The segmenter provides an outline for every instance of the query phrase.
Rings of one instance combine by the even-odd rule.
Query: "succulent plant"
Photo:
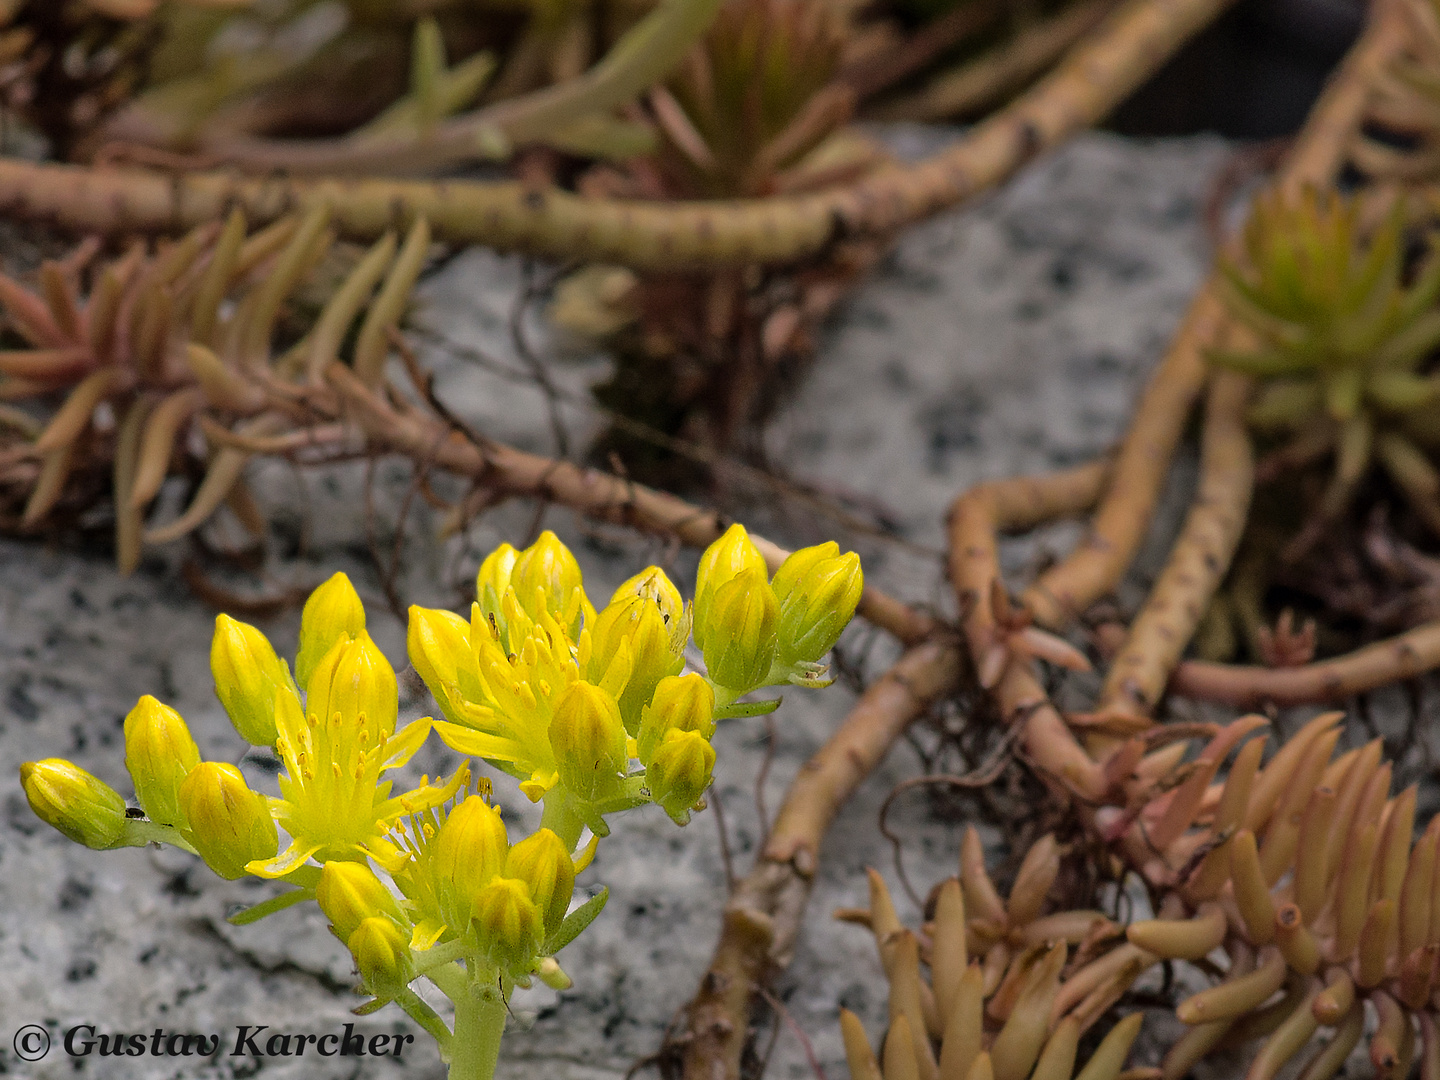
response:
[[[703,43],[665,85],[652,91],[651,106],[664,141],[656,163],[673,194],[705,197],[742,197],[771,194],[783,185],[783,173],[799,163],[844,123],[853,104],[850,91],[832,83],[842,47],[842,37],[827,7],[812,0],[739,0],[722,8]]]
[[[1430,251],[1412,267],[1403,211],[1398,205],[1377,227],[1367,227],[1360,199],[1311,190],[1290,201],[1273,195],[1258,200],[1243,237],[1243,257],[1222,267],[1229,306],[1253,337],[1211,353],[1215,363],[1255,376],[1261,383],[1248,417],[1259,431],[1293,436],[1280,455],[1298,465],[1334,458],[1332,475],[1317,512],[1316,523],[1336,519],[1349,505],[1356,489],[1377,462],[1429,528],[1440,533],[1440,476],[1427,451],[1440,444],[1440,427],[1434,406],[1440,399],[1440,379],[1427,368],[1431,352],[1440,341],[1440,258]]]
[[[259,445],[285,453],[282,432],[306,421],[305,389],[321,383],[325,367],[338,358],[355,321],[361,324],[348,351],[358,375],[373,386],[390,348],[385,333],[399,318],[428,251],[428,227],[417,221],[397,255],[397,238],[389,233],[351,266],[306,328],[275,354],[281,319],[336,241],[323,208],[302,218],[289,217],[249,236],[241,213],[150,250],[139,240],[119,258],[89,268],[89,294],[81,298],[82,277],[96,250],[88,245],[67,261],[42,263],[35,292],[0,274],[0,303],[23,346],[0,352],[0,399],[37,405],[31,412],[7,407],[8,440],[0,443],[0,489],[23,499],[22,527],[38,528],[73,484],[84,485],[97,474],[112,476],[118,559],[123,570],[135,568],[143,542],[159,543],[185,535],[227,502],[252,532],[260,528],[259,513],[243,482],[243,466]],[[178,519],[146,532],[142,517],[171,472],[203,474],[188,508]],[[301,441],[317,447],[313,431]]]
[[[933,914],[918,936],[902,926],[882,877],[871,870],[869,910],[841,913],[873,930],[890,987],[889,1028],[879,1061],[872,1053],[858,1017],[842,1010],[842,1027],[852,1080],[1071,1080],[1082,1035],[1100,1020],[1146,966],[1141,955],[1126,955],[1122,928],[1096,910],[1045,911],[1063,854],[1053,834],[1042,837],[1026,853],[1008,898],[1003,900],[986,870],[979,834],[971,827],[964,834],[960,876],[943,881],[932,894]],[[1134,1013],[1114,1026],[1078,1074],[1086,1080],[1112,1080],[1119,1075],[1140,1027],[1141,1014]],[[930,980],[922,979],[922,961],[929,968]]]
[[[870,908],[839,913],[874,930],[890,987],[890,1030],[883,1053],[883,1078],[1069,1080],[1080,1035],[1112,1011],[1143,974],[1162,962],[1189,962],[1181,984],[1191,990],[1202,971],[1218,981],[1179,1000],[1175,1014],[1189,1029],[1169,1047],[1157,1071],[1161,1080],[1182,1080],[1196,1063],[1222,1048],[1254,1046],[1247,1080],[1269,1080],[1303,1054],[1305,1080],[1332,1078],[1368,1032],[1368,1052],[1378,1076],[1402,1078],[1423,1049],[1427,1061],[1440,1051],[1433,997],[1440,937],[1435,887],[1440,818],[1415,836],[1416,788],[1391,796],[1392,766],[1383,761],[1380,739],[1336,756],[1342,713],[1328,713],[1307,723],[1261,766],[1266,739],[1250,737],[1267,721],[1250,715],[1219,729],[1192,760],[1185,740],[1145,753],[1142,739],[1132,740],[1125,804],[1098,811],[1093,834],[1147,881],[1156,917],[1121,925],[1097,910],[1075,909],[1054,889],[1064,850],[1050,834],[1030,846],[1005,897],[987,873],[979,834],[966,829],[958,874],[933,890],[920,935],[903,928],[882,878],[872,870]],[[1133,1010],[1104,1039],[1080,1077],[1117,1076],[1141,1020]],[[843,1016],[852,1077],[882,1077],[855,1016]]]

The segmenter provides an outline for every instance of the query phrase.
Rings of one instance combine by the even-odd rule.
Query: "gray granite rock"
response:
[[[223,922],[230,908],[269,895],[266,886],[221,881],[177,851],[86,852],[33,819],[13,778],[20,761],[69,756],[127,793],[119,724],[139,694],[154,693],[184,713],[206,756],[236,761],[243,749],[211,693],[207,655],[213,615],[180,581],[178,553],[156,555],[131,579],[119,579],[103,557],[0,542],[0,770],[6,823],[0,831],[0,1076],[142,1079],[256,1076],[280,1080],[444,1075],[434,1049],[421,1040],[396,1058],[231,1057],[238,1024],[289,1032],[413,1033],[398,1009],[354,1019],[349,959],[312,906],[239,930]],[[863,543],[871,578],[913,599],[947,603],[938,564],[943,509],[963,486],[984,478],[1079,461],[1116,439],[1141,379],[1162,348],[1204,269],[1199,203],[1227,148],[1213,138],[1141,143],[1090,134],[1031,170],[994,199],[915,228],[838,313],[808,384],[776,421],[768,446],[792,476],[884,505],[907,543]],[[654,1048],[703,971],[717,930],[726,882],[713,810],[681,831],[650,807],[621,819],[581,884],[612,889],[606,914],[561,957],[577,981],[573,991],[520,994],[500,1074],[566,1080],[614,1080]],[[916,762],[902,745],[844,810],[826,845],[808,924],[780,993],[831,1078],[845,1075],[836,1017],[842,1002],[878,1033],[886,1004],[883,980],[867,934],[828,918],[832,908],[864,902],[863,866],[892,864],[875,826],[879,800]],[[474,251],[458,257],[426,285],[420,322],[434,337],[426,356],[439,369],[439,393],[490,435],[541,451],[554,450],[546,407],[511,333],[522,262]],[[362,465],[298,480],[286,467],[268,466],[256,481],[277,522],[269,587],[313,585],[341,568],[358,582],[380,646],[403,666],[403,629],[388,612],[366,542],[366,477]],[[459,605],[481,554],[502,540],[520,541],[538,525],[532,506],[499,507],[461,538],[435,540],[436,518],[415,503],[404,467],[382,462],[372,484],[375,546],[389,558],[401,507],[411,509],[395,587],[407,601]],[[38,1023],[58,1042],[77,1024],[111,1033],[216,1032],[224,1044],[216,1059],[68,1058],[58,1046],[40,1063],[20,1062],[10,1044],[14,1030]],[[731,721],[718,736],[718,788],[736,869],[743,873],[762,834],[754,790],[767,753],[764,721]],[[577,548],[596,596],[654,559],[688,582],[695,557],[551,510],[541,518]],[[772,813],[797,768],[844,716],[853,696],[842,687],[786,696],[763,795]],[[604,358],[560,354],[533,312],[520,321],[558,386],[573,449],[597,424],[578,402],[604,369]],[[897,812],[913,877],[926,884],[952,871],[959,832],[908,803]],[[812,1075],[799,1038],[782,1029],[768,1071],[776,1079]],[[1006,547],[1006,566],[1019,574],[1064,532]],[[777,539],[810,542],[826,524],[771,515]],[[503,779],[498,791],[510,817],[533,827],[535,812]],[[435,740],[409,771],[433,773],[456,763]],[[261,625],[287,650],[294,648],[295,613]],[[405,716],[428,707],[411,680]],[[263,762],[245,761],[254,783],[264,782]]]

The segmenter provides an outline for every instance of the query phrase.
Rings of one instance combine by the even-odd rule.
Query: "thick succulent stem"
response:
[[[1104,116],[1193,34],[1228,5],[1229,0],[1131,0],[1042,81],[974,129],[956,145],[916,165],[885,168],[849,185],[810,195],[712,203],[658,203],[590,198],[515,182],[248,179],[221,173],[166,174],[119,168],[92,169],[8,160],[0,163],[0,207],[10,214],[47,219],[87,232],[182,230],[241,206],[251,222],[267,221],[298,208],[330,205],[335,226],[351,237],[372,238],[423,214],[441,241],[520,249],[570,260],[606,261],[656,269],[793,262],[817,254],[839,234],[885,234],[990,189],[1041,153]]]
[[[1037,579],[1023,594],[1022,602],[1040,624],[1057,629],[1066,625],[1099,597],[1111,590],[1124,574],[1149,529],[1166,475],[1185,428],[1185,421],[1209,374],[1204,354],[1224,323],[1224,306],[1210,283],[1196,296],[1174,340],[1144,389],[1113,467],[1114,478],[1091,521],[1088,534],[1076,550]]]
[[[1243,413],[1252,385],[1247,377],[1224,371],[1215,377],[1209,395],[1203,441],[1199,490],[1162,573],[1130,629],[1124,646],[1111,663],[1096,711],[1102,717],[1117,714],[1128,717],[1147,717],[1161,696],[1170,675],[1199,624],[1209,602],[1230,563],[1244,528],[1253,486],[1253,452]]]
[[[1112,0],[1089,0],[1025,27],[1012,40],[935,77],[915,93],[869,111],[869,116],[878,120],[920,122],[937,121],[966,116],[994,102],[1043,71],[1114,8]]]
[[[1100,499],[1113,471],[1108,459],[1049,475],[1021,477],[977,485],[955,500],[949,511],[949,573],[961,606],[963,627],[973,653],[978,656],[992,641],[995,620],[991,604],[991,585],[999,576],[997,533],[1003,531],[1023,531],[1054,520],[1083,513]]]
[[[950,549],[950,574],[963,614],[963,626],[969,650],[977,660],[996,644],[997,625],[991,603],[994,583],[1000,580],[997,535],[1002,531],[1032,528],[1047,521],[1082,513],[1099,499],[1112,472],[1109,462],[1101,462],[1046,476],[1026,477],[979,485],[956,500],[949,513]],[[1008,722],[1024,724],[1023,745],[1037,768],[1065,788],[1098,798],[1106,784],[1098,766],[1088,757],[1046,695],[1034,674],[1033,665],[1022,657],[1010,657],[994,693]]]
[[[1339,702],[1382,686],[1415,677],[1440,666],[1440,623],[1430,622],[1396,636],[1331,659],[1289,668],[1236,665],[1192,660],[1179,664],[1169,685],[1170,691],[1181,696],[1221,703],[1241,708]]]

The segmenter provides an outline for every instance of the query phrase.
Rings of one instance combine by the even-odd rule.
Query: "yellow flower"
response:
[[[684,825],[711,781],[716,756],[713,747],[697,732],[672,729],[666,733],[646,771],[646,785],[653,799],[678,824]]]
[[[124,719],[125,762],[134,784],[137,799],[152,822],[179,827],[186,825],[178,801],[178,790],[190,771],[200,763],[199,751],[184,721],[176,711],[146,694]]]
[[[702,617],[697,602],[696,636],[701,645],[710,679],[737,697],[765,684],[776,655],[779,606],[763,569],[749,565],[715,588]]]
[[[478,891],[474,899],[474,928],[481,949],[492,963],[514,976],[528,974],[538,962],[544,927],[541,913],[531,896],[526,883],[514,878],[496,877]]]
[[[315,668],[307,687],[305,710],[313,716],[327,720],[337,713],[356,717],[372,734],[372,739],[393,734],[398,716],[398,688],[394,670],[364,630],[355,637],[342,636]]]
[[[573,643],[563,625],[544,607],[534,620],[523,608],[513,587],[501,598],[501,617],[495,619],[474,604],[469,636],[475,664],[457,665],[457,685],[474,676],[478,683],[458,701],[442,682],[439,689],[451,698],[454,721],[434,725],[448,746],[460,753],[480,757],[519,778],[521,789],[532,801],[538,801],[560,781],[559,764],[550,738],[556,704],[590,666],[592,652],[590,631],[582,631],[579,642]],[[630,674],[630,647],[622,641],[616,656],[612,657],[597,685],[613,697],[622,691]],[[422,654],[416,670],[442,680],[449,669]],[[410,642],[425,644],[425,633],[413,633]]]
[[[392,854],[381,861],[406,899],[406,906],[414,926],[411,948],[427,950],[443,937],[449,940],[465,934],[472,918],[475,893],[502,871],[509,848],[507,835],[499,810],[489,805],[483,797],[471,794],[442,814],[433,807],[396,825],[391,832]]]
[[[273,746],[276,734],[275,715],[278,694],[296,696],[288,667],[276,654],[270,643],[259,630],[222,614],[217,617],[211,652],[211,668],[217,695],[239,734],[248,742],[257,746]]]
[[[503,543],[483,561],[477,574],[476,589],[477,600],[486,610],[498,611],[499,599],[511,585],[512,574],[520,552],[509,543]]]
[[[295,677],[300,686],[308,688],[315,668],[342,635],[357,638],[365,629],[365,616],[362,604],[347,576],[342,573],[337,573],[312,592],[303,609],[299,650],[296,658]]]
[[[565,917],[573,893],[576,873],[571,856],[560,837],[549,828],[542,828],[511,848],[506,859],[504,873],[506,877],[523,881],[541,914],[545,937],[553,934]]]
[[[229,763],[204,762],[194,767],[179,788],[178,802],[188,824],[187,836],[206,863],[219,875],[232,880],[244,876],[251,862],[273,858],[278,849],[278,835],[266,796],[251,790],[237,768]]]
[[[426,784],[401,796],[390,797],[391,781],[380,779],[383,772],[405,765],[423,743],[432,725],[428,719],[417,720],[395,733],[397,699],[394,671],[362,631],[358,640],[343,632],[323,659],[317,663],[307,692],[306,712],[278,712],[276,749],[285,767],[279,781],[281,798],[273,803],[274,818],[292,838],[289,847],[274,860],[252,862],[247,869],[258,876],[276,878],[289,874],[309,860],[354,859],[368,853],[397,818],[446,801],[462,781],[460,772],[447,784]]]
[[[683,601],[679,591],[660,567],[651,566],[620,585],[610,599],[612,604],[631,596],[637,596],[652,601],[658,608],[668,627],[675,628],[685,618]]]
[[[631,672],[617,703],[627,731],[633,734],[638,731],[642,712],[661,680],[679,672],[684,666],[684,635],[676,639],[659,605],[647,597],[632,594],[612,601],[597,617],[593,633],[589,675],[594,679],[602,678],[609,664],[622,648],[628,648],[631,659]]]
[[[602,688],[583,682],[575,682],[570,685],[556,703],[549,733],[560,778],[570,792],[582,800],[596,802],[611,798],[618,794],[628,766],[627,736],[615,699]]]
[[[580,569],[573,555],[554,533],[546,530],[530,547],[519,553],[514,562],[509,584],[514,588],[522,606],[533,620],[538,620],[542,608],[562,624],[572,641],[578,639],[582,626],[594,624],[595,610],[585,595]]]
[[[391,920],[379,916],[364,919],[350,936],[347,943],[366,988],[378,998],[392,998],[399,995],[416,976],[404,934]]]
[[[341,940],[347,940],[365,919],[378,916],[387,916],[399,924],[405,921],[393,896],[366,863],[332,860],[323,866],[316,889],[316,901],[332,925],[332,929]]]
[[[691,674],[667,677],[658,686],[650,704],[646,707],[637,743],[638,758],[647,766],[669,730],[694,731],[708,742],[714,731],[714,692],[703,676]]]
[[[447,815],[435,839],[433,870],[439,889],[442,913],[450,924],[463,930],[473,914],[473,898],[478,891],[502,871],[509,848],[507,831],[498,808],[490,805],[477,795],[471,795]]]
[[[407,650],[412,663],[448,719],[460,722],[468,695],[479,695],[479,679],[470,638],[470,624],[458,615],[448,611],[411,606],[407,629]]]
[[[97,850],[104,850],[120,843],[126,825],[126,809],[124,799],[111,787],[69,761],[54,758],[20,765],[21,782],[30,806],[37,816],[75,842]]]
[[[794,552],[777,571],[771,586],[780,604],[777,632],[779,659],[782,664],[816,663],[834,644],[852,617],[863,590],[863,576],[858,555],[853,552],[840,555],[837,543],[828,543]]]
[[[758,572],[768,580],[768,569],[762,555],[750,539],[744,527],[736,523],[702,553],[697,572],[694,606],[694,632],[697,644],[704,650],[712,629],[710,609],[718,591],[746,570]]]
[[[439,942],[457,939],[517,980],[540,970],[544,938],[564,919],[574,884],[575,868],[560,838],[546,828],[511,848],[500,812],[479,795],[470,795],[442,815],[433,808],[392,829],[393,853],[384,864],[405,897],[405,904],[413,929],[409,947],[424,952]]]

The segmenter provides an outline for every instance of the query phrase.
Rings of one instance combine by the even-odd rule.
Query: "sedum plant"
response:
[[[28,531],[52,522],[61,506],[85,506],[99,477],[109,473],[114,504],[117,562],[124,573],[136,569],[144,547],[186,536],[227,504],[253,535],[264,533],[264,516],[244,479],[245,464],[258,448],[272,453],[290,448],[272,439],[314,419],[312,408],[328,367],[344,353],[359,380],[378,388],[390,347],[386,331],[400,320],[427,256],[430,232],[423,217],[412,223],[403,241],[391,231],[347,267],[316,313],[304,313],[306,287],[322,275],[321,261],[339,254],[328,207],[251,232],[240,210],[151,250],[139,239],[121,256],[89,267],[90,286],[82,297],[82,271],[97,252],[83,245],[71,259],[41,263],[36,291],[0,272],[0,304],[20,346],[0,349],[0,505],[23,505],[18,524]],[[175,473],[200,475],[188,507],[177,519],[147,527],[147,516],[167,478]],[[306,329],[283,350],[275,342],[297,336],[284,324],[293,312]],[[304,442],[313,449],[324,443],[310,432]],[[345,431],[331,427],[331,438],[344,442]]]
[[[257,629],[219,615],[210,656],[216,691],[237,732],[252,746],[271,748],[282,763],[277,796],[254,791],[234,764],[204,760],[181,715],[152,697],[143,697],[124,721],[125,758],[138,806],[69,761],[50,759],[21,765],[21,782],[35,814],[76,842],[100,850],[162,842],[199,855],[219,876],[283,880],[290,889],[231,918],[244,924],[313,899],[352,954],[369,1013],[393,1001],[435,1038],[453,1080],[483,1080],[495,1072],[510,996],[537,978],[556,989],[571,985],[554,956],[601,913],[605,890],[573,907],[576,875],[588,865],[612,815],[653,801],[680,825],[702,804],[716,757],[710,741],[717,719],[770,711],[779,700],[744,705],[739,699],[764,685],[827,685],[821,661],[855,611],[863,581],[857,557],[828,544],[794,553],[772,577],[743,528],[735,526],[703,554],[694,602],[688,606],[661,569],[653,567],[628,581],[599,612],[587,598],[575,558],[551,532],[521,552],[505,545],[483,562],[469,622],[448,612],[413,608],[409,628],[410,655],[448,719],[399,721],[396,673],[368,635],[362,602],[343,573],[314,590],[304,608],[294,672]],[[399,794],[386,774],[407,764],[434,728],[449,745],[518,777],[523,794],[545,804],[540,828],[518,839],[469,763]],[[449,1024],[416,989],[423,979],[451,1002]],[[692,628],[709,673],[682,673]]]
[[[889,989],[889,1025],[879,1058],[873,1053],[859,1017],[843,1008],[840,1023],[852,1080],[1098,1080],[1118,1080],[1140,1028],[1142,1015],[1134,1011],[1112,1026],[1077,1069],[1080,1044],[1088,1031],[1107,1016],[1144,965],[1127,956],[1117,965],[1112,947],[1123,930],[1098,910],[1046,908],[1060,870],[1063,849],[1049,833],[1027,850],[1008,897],[1003,897],[986,871],[980,836],[972,826],[964,835],[959,876],[944,880],[932,894],[933,912],[919,935],[903,927],[883,878],[869,870],[870,907],[841,911],[840,917],[866,925],[873,931]]]
[[[834,81],[843,45],[843,33],[829,8],[806,0],[748,0],[722,7],[707,36],[666,84],[651,91],[651,105],[663,139],[654,163],[670,193],[693,197],[718,198],[754,196],[803,186],[803,161],[839,130],[851,113],[854,94]]]
[[[1434,405],[1440,398],[1440,381],[1425,366],[1440,337],[1440,262],[1431,251],[1413,274],[1407,265],[1404,221],[1399,204],[1378,228],[1366,229],[1359,200],[1308,189],[1296,200],[1273,196],[1259,200],[1244,233],[1244,261],[1222,268],[1231,311],[1254,336],[1249,345],[1214,353],[1214,361],[1262,381],[1250,413],[1251,424],[1261,431],[1289,435],[1281,459],[1299,465],[1334,458],[1333,472],[1318,511],[1318,521],[1334,521],[1347,509],[1359,484],[1378,462],[1430,530],[1440,530],[1440,474],[1427,452],[1438,444]]]
[[[1094,811],[1090,839],[1145,882],[1155,917],[1119,924],[1097,910],[1077,909],[1057,886],[1065,851],[1053,835],[1043,836],[1025,853],[1006,896],[988,874],[979,834],[968,828],[961,846],[959,874],[935,888],[920,935],[903,927],[881,878],[871,871],[869,908],[838,913],[873,929],[890,989],[889,1033],[877,1062],[857,1017],[841,1014],[846,1047],[855,1080],[1070,1080],[1081,1036],[1117,1009],[1126,1012],[1098,1045],[1077,1080],[1118,1077],[1142,1020],[1129,993],[1144,974],[1164,965],[1186,965],[1173,1011],[1185,1030],[1168,1045],[1157,1069],[1128,1074],[1183,1080],[1201,1063],[1226,1050],[1244,1049],[1247,1080],[1332,1080],[1359,1049],[1368,1056],[1376,1078],[1403,1080],[1417,1063],[1427,1080],[1440,1070],[1437,982],[1440,977],[1440,817],[1418,828],[1416,786],[1391,795],[1393,773],[1379,738],[1338,754],[1343,713],[1315,716],[1264,760],[1266,718],[1248,715],[1216,729],[1199,752],[1183,738],[1151,750],[1141,737],[1125,743],[1110,764],[1124,800]]]

